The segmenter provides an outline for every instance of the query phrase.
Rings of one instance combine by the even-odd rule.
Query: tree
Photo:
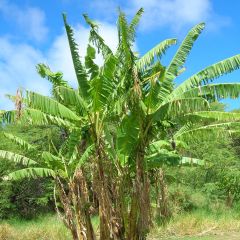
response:
[[[60,198],[64,206],[67,200],[64,190],[64,181],[68,184],[73,199],[65,207],[65,214],[69,213],[72,206],[79,215],[79,224],[71,214],[66,217],[69,221],[68,226],[76,224],[80,229],[72,231],[74,239],[84,239],[83,229],[87,236],[92,234],[92,227],[87,229],[88,224],[91,225],[89,207],[85,208],[84,186],[86,181],[81,178],[87,174],[84,165],[89,165],[92,172],[90,181],[93,191],[97,196],[100,221],[100,239],[145,239],[151,227],[151,205],[149,171],[154,160],[161,162],[163,155],[170,156],[170,152],[164,153],[160,151],[151,152],[151,148],[158,140],[170,140],[174,147],[176,139],[196,132],[213,129],[223,130],[227,127],[236,125],[240,115],[235,114],[210,111],[209,103],[227,97],[235,98],[239,97],[240,87],[239,83],[213,84],[208,83],[221,76],[240,68],[240,55],[233,56],[208,67],[195,74],[176,87],[174,81],[185,70],[184,65],[191,48],[204,28],[205,24],[201,23],[191,29],[177,51],[170,64],[166,67],[161,64],[160,59],[169,46],[176,44],[176,39],[166,39],[140,58],[133,53],[132,48],[135,38],[135,34],[143,9],[140,9],[128,25],[124,12],[119,12],[118,24],[119,44],[115,53],[107,46],[98,32],[98,25],[86,15],[83,16],[90,27],[90,37],[84,64],[80,59],[77,45],[74,39],[73,30],[67,22],[65,14],[63,17],[78,83],[78,89],[74,90],[62,79],[62,75],[58,73],[52,73],[49,68],[44,65],[39,65],[39,71],[43,77],[47,77],[53,84],[53,92],[54,98],[43,96],[37,93],[27,91],[26,96],[18,101],[17,110],[4,113],[5,122],[13,122],[37,124],[52,124],[61,127],[65,134],[66,138],[60,150],[56,150],[56,157],[49,153],[44,157],[44,165],[49,162],[54,164],[47,168],[41,169],[30,168],[11,174],[11,178],[42,176],[53,176],[60,191]],[[97,49],[104,61],[103,66],[97,66],[94,61]],[[75,187],[80,190],[80,194],[75,194]],[[80,205],[75,203],[80,199]],[[26,164],[31,162],[25,159]],[[78,211],[80,208],[87,211]],[[66,151],[61,150],[66,146]],[[80,220],[83,215],[85,220]],[[25,104],[24,109],[21,103]]]

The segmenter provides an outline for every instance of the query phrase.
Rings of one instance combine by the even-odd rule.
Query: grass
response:
[[[8,221],[4,221],[0,223],[0,239],[3,240],[71,240],[71,237],[68,231],[59,219],[54,215],[48,215],[50,216],[40,217],[38,219],[29,221],[23,220],[15,219]]]
[[[228,209],[220,210],[216,211],[199,210],[190,213],[186,213],[182,215],[179,215],[172,219],[164,226],[156,227],[150,235],[149,239],[174,239],[195,240],[200,239],[204,240],[221,239],[240,239],[240,212],[233,210]],[[220,238],[228,235],[233,236],[231,237]],[[237,235],[237,237],[232,237]]]
[[[171,220],[164,226],[156,227],[151,233],[148,239],[153,240],[161,239],[168,240],[175,240],[179,239],[186,240],[240,240],[240,211],[226,209],[220,210],[219,209],[215,211],[199,210],[194,212],[181,214]],[[68,231],[59,219],[54,215],[50,215],[29,221],[17,219],[13,219],[8,221],[4,221],[0,222],[0,239],[3,240],[70,240],[71,237]],[[96,230],[98,223],[98,219],[93,217],[93,224]]]
[[[57,216],[58,215],[49,215],[45,216],[39,217],[38,218],[30,221],[18,219],[13,219],[6,221],[0,221],[0,240],[72,240],[71,236],[68,230]],[[93,226],[97,231],[99,221],[98,217],[93,217],[92,220]]]

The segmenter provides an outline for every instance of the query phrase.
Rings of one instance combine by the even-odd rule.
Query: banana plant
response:
[[[137,56],[132,50],[135,39],[136,29],[144,9],[140,9],[129,24],[125,15],[120,10],[117,24],[119,41],[116,52],[112,51],[105,43],[98,31],[99,25],[84,14],[84,18],[90,29],[90,37],[86,55],[83,62],[79,54],[78,46],[74,39],[74,31],[68,23],[65,14],[63,18],[78,84],[77,90],[70,87],[64,79],[61,73],[52,73],[49,67],[42,65],[37,66],[39,73],[53,83],[53,97],[47,97],[28,90],[21,101],[25,107],[12,111],[4,112],[3,117],[6,123],[16,122],[24,124],[43,125],[58,125],[66,134],[66,149],[60,151],[67,155],[70,163],[72,150],[82,157],[92,145],[91,155],[88,159],[93,173],[92,182],[93,190],[96,194],[99,204],[100,230],[100,239],[130,239],[134,240],[146,238],[151,226],[151,207],[149,174],[148,170],[151,166],[149,159],[148,152],[154,142],[167,139],[174,140],[175,129],[187,131],[188,126],[194,126],[196,130],[204,123],[204,128],[218,129],[213,126],[220,122],[222,128],[226,129],[237,124],[240,119],[239,115],[211,112],[210,102],[227,98],[238,98],[240,93],[240,83],[234,83],[209,83],[220,77],[240,68],[240,55],[233,56],[205,68],[187,79],[177,86],[176,79],[186,70],[185,65],[188,56],[195,42],[203,31],[205,24],[201,23],[193,27],[180,45],[175,55],[167,67],[162,64],[161,59],[169,47],[177,43],[176,39],[168,39],[161,42],[142,57]],[[103,60],[103,66],[98,66],[94,61],[97,53],[101,53]],[[163,155],[159,154],[157,159],[163,159]]]
[[[192,28],[183,41],[172,60],[168,66],[163,66],[159,60],[167,48],[177,41],[172,39],[162,42],[139,59],[135,56],[131,48],[133,44],[132,39],[132,32],[124,14],[120,12],[118,24],[120,44],[118,54],[121,61],[122,81],[118,98],[124,97],[123,105],[126,113],[123,118],[120,124],[119,135],[117,139],[117,146],[121,153],[127,156],[129,164],[135,166],[135,188],[133,193],[136,199],[132,203],[132,208],[130,212],[133,213],[131,219],[139,218],[131,224],[128,237],[130,239],[140,239],[148,232],[150,224],[150,200],[145,196],[150,196],[149,191],[149,183],[147,171],[147,162],[145,159],[146,150],[151,142],[161,135],[161,133],[156,133],[166,122],[169,123],[171,130],[171,123],[179,122],[180,119],[190,114],[206,112],[205,117],[211,119],[209,103],[214,100],[219,100],[226,97],[235,98],[239,97],[240,87],[240,83],[224,84],[207,84],[223,75],[240,68],[240,55],[233,56],[210,66],[200,71],[192,76],[175,88],[175,79],[185,71],[184,65],[194,43],[198,38],[204,28],[205,24],[201,23]],[[239,122],[239,116],[234,120]]]

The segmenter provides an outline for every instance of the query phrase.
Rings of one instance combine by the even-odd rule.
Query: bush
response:
[[[172,206],[173,212],[174,215],[183,211],[190,211],[194,209],[195,207],[193,202],[192,201],[191,197],[192,193],[193,193],[191,188],[181,185],[171,185],[169,189],[169,198]]]
[[[53,198],[53,185],[51,180],[47,179],[41,179],[18,181],[4,181],[1,179],[9,173],[22,167],[17,164],[14,164],[13,162],[1,159],[0,170],[0,219],[5,219],[13,217],[18,217],[30,219],[40,214],[55,210],[54,209]],[[60,141],[58,141],[59,137],[58,131],[56,128],[46,127],[40,127],[30,128],[26,126],[19,126],[15,125],[11,126],[6,126],[2,125],[0,128],[0,149],[8,151],[14,151],[20,154],[23,154],[16,144],[14,144],[9,140],[5,138],[3,132],[11,133],[31,143],[37,142],[41,149],[43,150],[48,148],[48,139],[50,134],[55,146],[58,147]],[[31,157],[32,152],[29,152],[29,157]]]

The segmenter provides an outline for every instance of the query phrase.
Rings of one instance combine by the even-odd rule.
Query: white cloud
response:
[[[8,108],[13,105],[3,96],[6,94],[15,94],[18,87],[30,89],[45,94],[49,93],[49,84],[44,80],[40,78],[36,72],[35,67],[37,63],[42,62],[44,58],[41,52],[28,45],[24,44],[15,44],[5,38],[0,38],[0,84],[1,88],[0,93],[0,108]]]
[[[53,71],[62,71],[64,74],[64,78],[69,81],[71,85],[76,86],[76,80],[69,48],[65,32],[63,34],[57,37],[48,51],[46,51],[44,55],[42,52],[31,46],[26,44],[16,44],[5,38],[0,38],[0,92],[0,109],[10,109],[14,106],[3,96],[6,94],[15,94],[18,87],[23,87],[22,88],[38,92],[45,95],[50,94],[50,84],[45,80],[39,77],[36,71],[35,67],[37,63],[43,62],[49,65]],[[107,23],[101,23],[100,33],[112,50],[115,50],[117,45],[117,36],[116,27]],[[81,56],[85,56],[86,52],[86,48],[88,41],[89,33],[89,29],[79,25],[75,27],[76,36],[76,40],[79,45],[79,51]],[[95,63],[101,64],[103,59],[98,55]]]
[[[44,12],[40,9],[35,7],[25,7],[27,8],[16,6],[18,5],[13,4],[6,0],[0,0],[0,13],[2,13],[8,22],[13,22],[13,20],[15,25],[16,23],[22,32],[28,37],[33,40],[41,42],[42,41],[47,37],[48,29],[45,24],[45,16]]]
[[[142,6],[144,9],[144,14],[141,20],[140,29],[144,31],[151,30],[161,27],[165,27],[169,28],[175,32],[179,32],[181,30],[185,27],[189,27],[195,24],[203,21],[207,23],[208,28],[216,30],[220,28],[225,25],[229,24],[229,19],[223,16],[218,15],[215,11],[212,0],[136,0],[126,1],[125,3],[121,3],[117,0],[104,0],[102,1],[94,0],[90,2],[90,7],[94,10],[94,14],[99,18],[105,19],[112,22],[114,17],[115,20],[117,11],[117,7],[121,5],[121,7],[128,15],[133,16]]]
[[[206,22],[208,26],[212,29],[216,29],[224,25],[229,23],[229,19],[217,15],[214,10],[211,0],[147,0],[133,0],[128,8],[128,12],[134,12],[141,7],[143,7],[145,11],[141,24],[141,30],[151,30],[158,27],[168,27],[177,32],[181,30],[186,27],[196,24],[200,22]]]
[[[143,0],[134,0],[132,6],[134,10],[136,10],[141,7],[143,7],[145,11],[144,16],[142,20],[142,27],[145,31],[147,29],[151,29],[154,27],[170,26],[174,30],[178,30],[188,24],[193,24],[197,23],[201,21],[208,21],[213,11],[212,6],[210,0],[147,0],[149,1]]]

